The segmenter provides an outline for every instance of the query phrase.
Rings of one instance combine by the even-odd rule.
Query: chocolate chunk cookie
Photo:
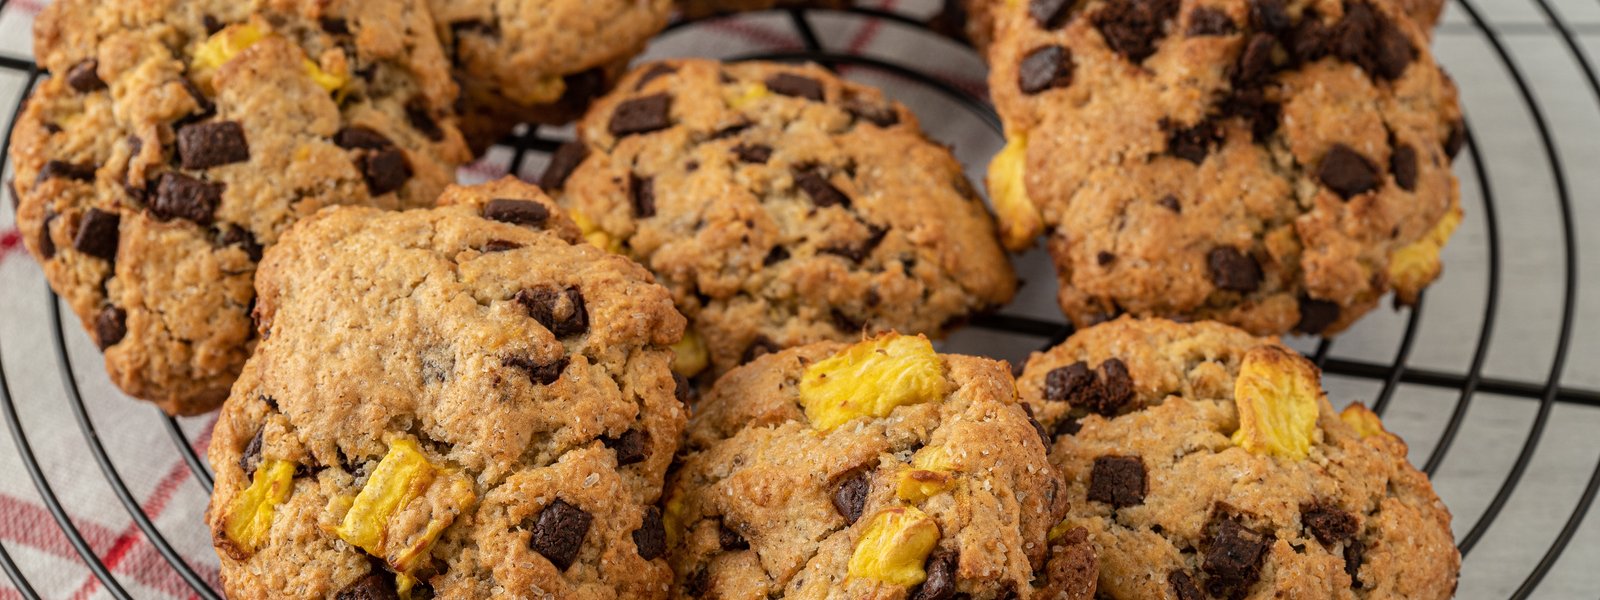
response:
[[[1424,30],[1387,0],[1132,0],[1128,2],[1033,0],[994,7],[1000,32],[990,54],[992,92],[1007,128],[1008,146],[990,165],[989,184],[1008,247],[1022,250],[1043,233],[1058,270],[1060,305],[1080,328],[1124,314],[1224,321],[1257,334],[1334,334],[1346,328],[1393,290],[1399,302],[1412,303],[1441,270],[1439,252],[1461,219],[1458,185],[1449,168],[1463,122],[1454,86],[1433,60]]]
[[[208,453],[217,481],[207,514],[229,598],[665,598],[673,577],[661,550],[664,533],[656,505],[686,417],[668,364],[685,322],[644,269],[580,242],[577,230],[538,189],[509,179],[487,185],[446,190],[440,208],[397,213],[356,206],[325,211],[298,224],[267,252],[258,279],[261,342],[223,409]],[[521,218],[543,210],[542,223]]]
[[[1045,449],[1027,412],[1017,403],[1009,370],[1002,362],[936,353],[926,338],[890,334],[849,346],[829,341],[770,354],[725,375],[698,405],[688,431],[686,455],[669,486],[664,518],[679,598],[906,598],[910,599],[1093,598],[1096,567],[1085,529],[1053,528],[1067,509],[1064,492],[1069,487],[1046,462]]]
[[[463,86],[463,127],[474,150],[481,152],[520,122],[560,125],[579,117],[592,100],[606,91],[634,56],[642,51],[649,39],[664,28],[672,11],[672,0],[514,0],[507,2],[428,0],[437,21],[438,31]]]
[[[719,373],[769,350],[819,341],[859,339],[865,329],[939,334],[966,316],[1007,302],[1015,292],[1015,279],[987,211],[949,151],[925,138],[911,112],[871,88],[846,82],[817,67],[687,60],[646,64],[624,78],[617,92],[599,102],[580,124],[580,141],[559,152],[541,181],[573,215],[593,243],[629,256],[651,269],[673,294],[705,349],[685,352]]]
[[[1452,596],[1461,560],[1451,536],[1450,515],[1423,474],[1407,463],[1405,443],[1383,429],[1376,415],[1358,404],[1335,414],[1321,389],[1319,373],[1309,361],[1280,344],[1218,323],[1187,324],[1126,317],[1081,331],[1060,346],[1031,357],[1017,385],[1022,398],[1056,438],[1050,457],[1066,479],[1067,527],[1082,527],[1100,554],[1099,595],[1116,600],[1149,599],[1389,598],[1442,599]]]
[[[194,414],[212,410],[223,400],[253,346],[251,331],[252,280],[261,252],[297,220],[336,203],[398,208],[430,205],[469,154],[449,114],[457,93],[426,8],[411,0],[352,1],[296,0],[261,5],[215,0],[184,2],[62,0],[43,10],[35,26],[35,54],[54,76],[36,88],[16,126],[12,145],[20,230],[47,277],[103,348],[111,380],[132,396],[155,402],[171,414]],[[411,116],[428,116],[426,128]]]

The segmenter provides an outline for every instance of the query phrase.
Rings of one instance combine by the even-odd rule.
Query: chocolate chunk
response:
[[[1281,110],[1280,105],[1266,98],[1260,89],[1240,89],[1224,100],[1221,108],[1224,113],[1244,120],[1250,124],[1253,138],[1256,143],[1265,143],[1278,128]]]
[[[1240,56],[1233,78],[1237,86],[1242,88],[1255,87],[1263,84],[1274,68],[1273,52],[1277,44],[1276,40],[1270,35],[1263,33],[1255,33],[1249,40]]]
[[[1039,436],[1043,444],[1047,449],[1052,445],[1053,441],[1051,436],[1039,422],[1036,418],[1034,411],[1031,405],[1024,403],[1021,406],[1026,416],[1029,423]]]
[[[1374,166],[1352,148],[1343,144],[1334,144],[1323,157],[1317,171],[1319,180],[1343,199],[1348,200],[1353,197],[1376,189],[1378,182],[1378,174]]]
[[[1175,123],[1163,119],[1161,126],[1169,132],[1168,153],[1174,156],[1191,162],[1197,165],[1202,163],[1211,150],[1222,142],[1224,136],[1219,126],[1211,120],[1204,120],[1191,127],[1184,128]]]
[[[1087,363],[1081,361],[1070,365],[1054,369],[1046,373],[1044,395],[1046,400],[1061,402],[1068,402],[1076,406],[1084,405],[1080,398],[1085,394],[1091,392],[1096,383],[1094,374],[1090,370]]]
[[[1206,600],[1189,574],[1182,570],[1175,570],[1169,573],[1168,582],[1172,589],[1176,600]]]
[[[561,499],[557,498],[539,514],[530,541],[531,548],[549,560],[559,570],[565,571],[576,559],[592,523],[593,517],[583,510]]]
[[[200,170],[249,160],[250,152],[243,128],[237,121],[219,121],[190,124],[177,130],[177,146],[181,168],[193,170]]]
[[[540,186],[547,191],[559,190],[588,156],[589,150],[586,144],[580,140],[565,143],[554,152],[548,165],[540,178]]]
[[[850,97],[845,100],[843,106],[846,111],[856,118],[866,120],[881,128],[888,128],[900,123],[900,116],[898,112],[892,105],[875,103],[856,97]]]
[[[957,573],[959,562],[959,554],[953,550],[937,549],[928,558],[924,567],[926,578],[924,582],[912,590],[908,600],[954,600],[957,592]]]
[[[841,256],[856,263],[862,263],[881,243],[887,233],[887,228],[869,225],[869,236],[865,240],[841,245],[822,247],[819,252]]]
[[[436,142],[444,140],[445,133],[439,125],[427,100],[419,96],[406,102],[405,109],[407,120],[411,127],[421,133],[430,140]]]
[[[781,349],[774,341],[764,335],[757,335],[755,338],[742,354],[740,364],[748,363],[764,355],[777,352]]]
[[[117,255],[120,235],[120,213],[95,208],[90,208],[83,217],[73,243],[74,250],[114,263]]]
[[[641,177],[636,174],[630,174],[630,180],[629,193],[634,215],[638,218],[649,218],[656,215],[656,203],[654,189],[654,181],[652,177]]]
[[[505,240],[490,240],[484,244],[481,251],[486,254],[504,252],[519,249],[524,247],[522,244]]]
[[[414,173],[403,151],[396,148],[389,148],[360,157],[358,163],[371,195],[380,196],[400,189]]]
[[[665,554],[667,544],[665,527],[660,510],[655,507],[647,507],[640,527],[631,533],[638,555],[645,560],[653,560]]]
[[[1189,25],[1185,34],[1191,37],[1222,36],[1233,34],[1237,32],[1237,25],[1226,13],[1219,9],[1205,6],[1194,8],[1189,15]]]
[[[1182,208],[1179,200],[1173,195],[1169,194],[1158,200],[1158,204],[1167,209],[1175,213],[1182,214]]]
[[[218,244],[224,247],[239,246],[253,262],[260,262],[264,248],[257,240],[253,233],[249,230],[239,226],[226,225],[218,239]]]
[[[616,456],[618,466],[622,466],[641,462],[647,458],[649,454],[650,437],[648,433],[635,429],[629,429],[619,436],[614,438],[604,438],[602,441],[605,446],[613,450]]]
[[[1136,456],[1101,456],[1094,459],[1087,495],[1088,500],[1110,504],[1115,508],[1121,508],[1143,504],[1146,493],[1146,469],[1141,458]]]
[[[1405,34],[1388,20],[1382,20],[1375,34],[1374,44],[1371,50],[1375,72],[1381,79],[1394,80],[1402,76],[1409,65],[1416,57],[1416,51]]]
[[[1287,36],[1286,49],[1293,61],[1301,64],[1313,62],[1329,55],[1335,42],[1337,33],[1335,29],[1323,23],[1320,15],[1312,7],[1306,7],[1300,20],[1294,25],[1293,29]]]
[[[261,462],[261,457],[265,426],[259,428],[242,452],[238,464],[247,479],[251,478]]]
[[[1446,154],[1453,161],[1459,154],[1465,144],[1467,132],[1466,124],[1464,120],[1458,120],[1451,124],[1449,131],[1446,138],[1443,143]]]
[[[764,164],[769,161],[773,152],[772,147],[762,144],[740,144],[731,149],[741,162],[756,164]]]
[[[483,206],[483,217],[495,221],[534,227],[544,227],[550,216],[550,210],[543,204],[536,201],[516,199],[493,199]]]
[[[222,29],[226,25],[211,15],[203,15],[202,20],[202,24],[208,35],[214,35]]]
[[[48,160],[40,169],[36,178],[35,183],[57,178],[87,182],[95,181],[96,167],[93,163],[73,163],[57,160]]]
[[[1300,317],[1298,323],[1294,326],[1294,331],[1305,334],[1320,334],[1340,318],[1340,306],[1335,303],[1302,296],[1299,300],[1299,309]]]
[[[817,170],[813,168],[800,171],[795,173],[794,178],[796,184],[812,201],[817,207],[841,206],[847,208],[851,206],[851,199],[838,189],[824,176]]]
[[[152,215],[163,221],[181,218],[203,226],[209,226],[212,222],[214,213],[221,199],[225,184],[205,181],[174,172],[162,173],[157,183],[157,192],[154,201],[149,208]]]
[[[113,305],[105,305],[98,313],[95,320],[95,329],[97,345],[103,350],[115,345],[124,339],[127,332],[126,325],[126,311]]]
[[[1349,541],[1343,550],[1344,570],[1351,579],[1351,588],[1356,589],[1362,589],[1363,585],[1359,578],[1359,572],[1363,562],[1365,547],[1363,542],[1358,539]]]
[[[658,78],[676,73],[678,69],[670,64],[661,63],[657,63],[652,66],[640,76],[635,87],[636,91],[644,89],[648,84]]]
[[[1019,66],[1018,84],[1021,91],[1029,95],[1037,94],[1053,88],[1065,88],[1070,86],[1073,80],[1074,64],[1070,49],[1057,45],[1051,45],[1034,49],[1023,58]]]
[[[1029,14],[1041,27],[1049,31],[1063,26],[1071,15],[1078,0],[1031,0],[1029,4]]]
[[[737,532],[728,527],[725,523],[719,524],[718,536],[719,544],[722,550],[726,551],[743,550],[749,549],[749,544],[747,540]]]
[[[1156,46],[1164,32],[1165,23],[1175,17],[1179,7],[1178,0],[1126,0],[1106,4],[1091,17],[1109,47],[1134,63],[1140,63],[1155,52]]]
[[[1063,417],[1056,425],[1053,432],[1053,436],[1058,437],[1064,435],[1075,435],[1081,431],[1082,424],[1080,419],[1069,417]]]
[[[871,486],[871,475],[869,471],[863,468],[849,475],[839,483],[832,496],[832,503],[837,512],[846,520],[847,524],[853,524],[861,517]]]
[[[336,600],[398,600],[399,596],[394,584],[393,577],[374,570],[362,578],[348,585],[337,594]]]
[[[608,77],[604,69],[597,67],[562,77],[565,91],[556,104],[567,112],[580,113],[588,107],[593,99],[602,94],[608,87]]]
[[[341,148],[349,150],[363,149],[370,150],[383,150],[395,146],[389,138],[374,130],[363,126],[351,126],[339,130],[333,138],[334,143]]]
[[[51,232],[51,224],[58,216],[52,212],[47,213],[41,224],[36,241],[41,257],[45,260],[53,259],[57,251]]]
[[[589,328],[587,312],[583,295],[576,286],[562,289],[546,286],[521,290],[515,296],[515,301],[522,305],[529,315],[558,338],[564,338],[585,333]]]
[[[66,75],[66,80],[69,86],[81,93],[88,93],[107,88],[107,84],[97,75],[98,63],[97,59],[89,59],[78,63],[71,67]]]
[[[684,583],[684,589],[688,598],[705,598],[710,584],[708,572],[703,568],[701,568],[688,577]]]
[[[350,31],[347,19],[335,17],[324,17],[319,18],[319,26],[324,32],[335,35],[348,35],[352,32]]]
[[[671,125],[670,114],[672,96],[665,92],[626,101],[617,106],[609,123],[609,131],[614,136],[620,137],[629,135],[649,133],[667,128]]]
[[[763,266],[771,266],[777,263],[789,259],[791,256],[790,252],[782,246],[774,246],[769,251],[763,260]]]
[[[526,372],[532,382],[541,385],[550,385],[558,380],[570,361],[568,357],[564,356],[547,363],[541,363],[530,357],[514,356],[503,359],[504,364],[520,369]]]
[[[1110,358],[1102,362],[1098,370],[1100,394],[1098,399],[1100,404],[1089,406],[1090,410],[1102,415],[1110,415],[1115,414],[1134,400],[1136,394],[1133,381],[1125,363],[1118,358]]]
[[[803,98],[816,102],[822,102],[824,98],[824,89],[820,82],[814,79],[787,73],[779,73],[768,78],[765,82],[766,87],[772,92],[787,96]]]
[[[862,333],[864,325],[861,321],[854,318],[837,308],[833,308],[830,315],[834,325],[837,329],[844,333],[857,334]]]
[[[1418,166],[1417,155],[1414,147],[1408,144],[1401,144],[1395,147],[1391,155],[1391,172],[1395,179],[1397,185],[1402,189],[1409,192],[1415,190],[1418,174]]]
[[[1334,506],[1320,503],[1307,503],[1300,507],[1302,522],[1321,543],[1329,545],[1350,540],[1357,533],[1358,523],[1354,516]]]
[[[1250,0],[1250,24],[1254,29],[1276,34],[1287,30],[1291,24],[1291,20],[1286,8],[1284,0]]]
[[[1116,259],[1116,255],[1113,253],[1105,251],[1099,251],[1096,256],[1096,261],[1099,266],[1106,266],[1114,263]]]
[[[1254,257],[1231,246],[1219,246],[1211,250],[1207,257],[1212,281],[1218,289],[1243,293],[1250,293],[1259,289],[1263,276],[1261,267]]]
[[[674,396],[680,403],[689,404],[694,395],[694,387],[687,377],[677,373],[673,373],[674,387]]]
[[[1202,543],[1204,556],[1202,570],[1207,576],[1206,587],[1211,596],[1224,598],[1232,596],[1234,591],[1242,591],[1257,581],[1261,564],[1272,541],[1271,536],[1251,530],[1233,518],[1224,517],[1211,525],[1212,531]]]

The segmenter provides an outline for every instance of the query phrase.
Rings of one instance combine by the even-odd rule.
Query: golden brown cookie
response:
[[[725,375],[697,406],[682,461],[669,491],[665,514],[679,598],[901,598],[921,600],[1020,598],[1093,599],[1095,562],[1084,530],[1051,530],[1064,512],[1061,478],[1047,464],[1041,430],[1018,402],[1007,365],[992,360],[936,353],[926,338],[889,334],[852,345],[819,343],[764,356]]]
[[[251,281],[262,250],[298,219],[336,203],[396,208],[430,205],[468,155],[450,111],[457,94],[425,8],[409,0],[366,2],[312,0],[265,3],[153,0],[63,0],[48,6],[35,23],[35,53],[53,76],[36,88],[15,128],[13,142],[19,228],[51,283],[103,348],[111,380],[130,395],[155,402],[171,414],[197,414],[221,404],[253,345],[249,313],[253,300]]]
[[[617,91],[598,102],[580,125],[580,139],[557,152],[542,181],[574,215],[592,242],[645,264],[670,290],[705,347],[679,369],[691,375],[708,359],[717,374],[767,351],[818,341],[859,339],[864,329],[939,334],[967,316],[1009,302],[1017,284],[997,239],[992,219],[948,149],[925,138],[911,112],[874,89],[843,81],[819,67],[686,60],[646,64],[624,78]]]
[[[267,253],[258,280],[261,341],[224,408],[208,452],[217,482],[206,517],[222,562],[221,576],[229,598],[664,598],[672,579],[656,504],[686,416],[668,365],[685,322],[643,268],[579,242],[577,230],[538,189],[509,179],[481,186],[448,189],[438,208],[397,213],[356,207],[325,210],[295,226]]]
[[[475,150],[482,151],[520,122],[561,125],[579,117],[592,99],[605,92],[634,56],[666,25],[672,10],[672,0],[428,0],[436,17],[438,31],[463,86],[463,126]]]
[[[1461,218],[1458,187],[1449,166],[1464,137],[1454,86],[1434,62],[1421,27],[1382,0],[1159,0],[1105,1],[1030,0],[1006,5],[998,14],[999,33],[991,52],[991,89],[1008,131],[1009,144],[990,166],[989,182],[1008,246],[1020,250],[1044,233],[1058,272],[1060,306],[1081,327],[1124,314],[1221,320],[1258,334],[1339,333],[1393,290],[1401,302],[1412,302],[1440,272],[1439,251]]]
[[[1461,561],[1451,536],[1450,515],[1423,474],[1407,463],[1405,443],[1383,429],[1378,417],[1358,404],[1335,414],[1321,389],[1319,373],[1312,363],[1280,344],[1218,323],[1185,324],[1124,318],[1079,332],[1062,345],[1031,357],[1017,387],[1055,439],[1051,459],[1064,475],[1069,512],[1062,527],[1084,528],[1100,557],[1099,595],[1116,600],[1171,599],[1372,598],[1445,599],[1453,594]]]

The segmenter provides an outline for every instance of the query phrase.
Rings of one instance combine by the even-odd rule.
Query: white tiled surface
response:
[[[1551,371],[1561,329],[1566,260],[1576,260],[1576,303],[1562,385],[1600,391],[1600,244],[1593,235],[1600,232],[1600,100],[1534,0],[1478,0],[1479,13],[1493,25],[1549,127],[1559,160],[1547,156],[1527,103],[1518,93],[1507,66],[1461,7],[1453,4],[1435,38],[1436,52],[1459,82],[1481,154],[1457,161],[1469,218],[1446,251],[1447,274],[1429,293],[1410,365],[1442,371],[1465,372],[1477,344],[1489,291],[1490,233],[1486,192],[1492,193],[1499,244],[1499,297],[1485,375],[1541,383]],[[1560,404],[1553,409],[1523,481],[1498,520],[1467,559],[1459,592],[1462,599],[1510,597],[1565,523],[1600,459],[1600,409]],[[1467,420],[1434,483],[1455,514],[1457,535],[1465,534],[1479,519],[1524,444],[1538,410],[1538,402],[1480,393],[1473,398]],[[0,268],[0,356],[11,384],[30,429],[71,417],[61,405],[59,377],[42,324],[47,314],[38,270],[24,260],[10,260]],[[884,87],[918,111],[934,138],[953,143],[976,181],[1000,140],[974,119],[943,116],[960,113],[947,99],[898,79],[852,70],[851,75]],[[1454,390],[1407,385],[1398,389],[1385,420],[1411,443],[1413,460],[1420,464],[1429,456],[1460,394]],[[1594,511],[1533,598],[1596,598],[1600,591],[1600,513]],[[981,79],[981,65],[969,54],[886,25],[885,41],[869,51],[968,79]],[[1381,363],[1392,361],[1408,315],[1380,310],[1335,343],[1332,356]],[[1058,320],[1047,261],[1037,253],[1019,259],[1028,286],[1010,313]],[[135,425],[100,423],[109,445],[139,458],[159,448],[159,461],[172,460],[170,444],[151,417]],[[49,449],[42,458],[55,481],[100,478],[78,439],[32,440]],[[1592,61],[1600,61],[1600,1],[1550,0]],[[972,330],[956,336],[946,347],[1016,360],[1035,347],[1038,340]],[[75,328],[68,334],[92,405],[117,401],[85,339]],[[680,32],[664,37],[651,52],[656,55],[728,55],[727,44]],[[37,497],[21,473],[7,434],[0,435],[0,492],[31,499]],[[203,556],[207,542],[187,514],[158,523],[179,547]],[[1331,376],[1328,385],[1336,403],[1374,399],[1380,384]],[[1576,255],[1567,253],[1553,171],[1558,167],[1566,177]],[[0,53],[26,51],[26,32],[12,15],[0,16]],[[819,17],[816,25],[829,47],[847,46],[857,29],[843,20]],[[17,95],[17,77],[0,74],[0,104],[7,107]],[[110,491],[93,488],[68,505],[103,506]],[[1483,190],[1472,168],[1475,157],[1485,164],[1491,187]],[[750,22],[783,32],[782,17],[758,17]],[[0,209],[0,230],[11,224],[10,208]],[[537,174],[542,160],[533,157],[523,171]],[[180,494],[198,494],[191,483]],[[1308,340],[1295,343],[1310,352]]]

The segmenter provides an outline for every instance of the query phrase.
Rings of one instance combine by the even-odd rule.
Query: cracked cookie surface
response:
[[[873,89],[844,81],[817,67],[688,60],[646,64],[624,78],[616,92],[600,101],[580,125],[580,141],[558,151],[542,182],[577,219],[592,242],[640,261],[669,288],[707,350],[712,373],[720,373],[766,351],[817,341],[859,339],[864,329],[938,334],[969,315],[1010,301],[1016,286],[1013,271],[996,238],[993,221],[948,150],[926,139],[910,111]]]
[[[1066,485],[1047,464],[1041,435],[1016,398],[1005,363],[973,357],[935,354],[926,338],[889,334],[850,346],[826,341],[764,356],[725,375],[695,408],[681,465],[670,484],[664,511],[681,598],[957,598],[1093,598],[1095,564],[1083,531],[1051,531],[1067,508],[1059,492]]]
[[[196,414],[219,406],[253,346],[249,314],[253,298],[251,283],[261,252],[298,219],[337,203],[399,208],[431,205],[468,153],[450,115],[456,92],[425,6],[408,0],[256,2],[129,0],[107,2],[64,0],[46,8],[35,24],[35,54],[53,75],[35,89],[17,123],[12,144],[20,231],[55,291],[63,297],[103,349],[110,378],[128,394],[158,403],[167,413]]]
[[[1451,534],[1450,515],[1423,474],[1407,463],[1405,444],[1359,404],[1337,415],[1327,401],[1311,363],[1280,344],[1218,323],[1187,324],[1126,318],[1083,330],[1058,347],[1032,356],[1018,382],[1019,393],[1056,439],[1050,457],[1067,482],[1068,526],[1085,528],[1100,557],[1099,594],[1114,599],[1414,598],[1441,599],[1453,596],[1460,562]]]
[[[508,179],[485,185],[447,190],[439,208],[398,213],[366,208],[334,208],[300,223],[267,253],[258,281],[261,342],[224,408],[208,452],[217,482],[206,517],[222,560],[222,580],[230,598],[665,598],[671,579],[656,502],[686,418],[668,363],[685,322],[643,268],[579,242],[577,228],[536,188]]]
[[[990,52],[992,92],[1007,128],[1008,146],[991,165],[989,181],[1008,246],[1021,250],[1043,233],[1060,281],[1059,304],[1080,328],[1126,314],[1224,321],[1258,334],[1339,333],[1393,291],[1400,302],[1411,303],[1440,272],[1439,251],[1460,220],[1458,185],[1449,164],[1465,138],[1454,86],[1434,62],[1421,27],[1382,0],[1139,0],[1131,2],[1032,0],[998,7],[999,32]]]
[[[605,92],[634,56],[643,51],[649,39],[665,27],[672,11],[672,0],[429,0],[437,22],[438,31],[463,86],[463,125],[474,148],[480,151],[509,131],[515,123],[527,121],[558,126],[579,117],[592,99]]]

